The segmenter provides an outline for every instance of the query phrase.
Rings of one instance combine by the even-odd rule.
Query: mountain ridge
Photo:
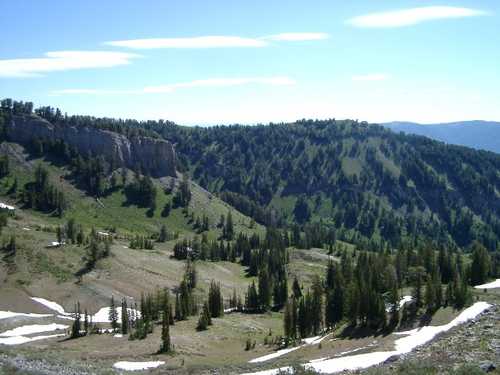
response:
[[[423,124],[411,122],[398,121],[380,124],[390,129],[397,132],[401,131],[407,133],[415,134],[424,136],[450,144],[454,144],[500,153],[500,122],[479,120],[472,120],[470,121],[464,121],[444,123],[427,124]]]

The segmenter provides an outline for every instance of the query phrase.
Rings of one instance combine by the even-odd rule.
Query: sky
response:
[[[0,29],[4,37],[0,45],[0,96],[56,107],[67,113],[146,120],[164,119],[187,125],[246,124],[291,121],[304,118],[349,118],[372,122],[407,121],[426,123],[471,120],[500,121],[500,17],[500,0],[444,0],[440,2],[424,0],[313,0],[305,1],[155,0],[57,1],[20,0],[2,2]]]

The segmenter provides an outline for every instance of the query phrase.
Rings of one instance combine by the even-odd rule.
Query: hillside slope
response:
[[[248,126],[183,127],[169,122],[121,120],[80,116],[62,117],[46,106],[36,110],[37,115],[63,129],[71,128],[75,123],[94,131],[111,131],[132,140],[139,136],[151,139],[163,138],[174,145],[178,170],[187,174],[202,187],[215,194],[248,216],[265,225],[291,226],[298,223],[306,234],[306,246],[317,246],[327,234],[368,249],[382,249],[388,246],[399,247],[421,241],[433,241],[445,246],[469,247],[476,239],[492,250],[498,249],[500,237],[500,156],[494,153],[445,144],[415,135],[397,134],[380,126],[348,120],[341,121],[331,120],[322,121],[304,120],[295,123]],[[78,155],[50,143],[44,146],[73,166],[75,173],[87,185],[86,190],[95,195],[102,194],[102,170],[112,171],[116,166],[113,160],[101,161],[99,157],[90,157],[90,168],[83,168]],[[101,174],[99,180],[94,178],[94,170]],[[10,113],[4,113],[8,125]]]
[[[420,238],[467,247],[475,238],[493,249],[497,247],[500,236],[500,155],[442,143],[419,136],[396,134],[382,127],[351,121],[310,121],[288,124],[273,124],[265,126],[237,126],[204,128],[164,127],[158,126],[154,129],[177,144],[178,158],[188,167],[194,179],[244,211],[257,217],[263,222],[276,221],[305,223],[322,219],[324,223],[332,223],[339,232],[349,240],[371,239],[372,245],[379,239],[397,246],[403,242]]]
[[[402,132],[424,136],[450,144],[460,145],[478,149],[500,153],[500,122],[476,121],[459,122],[438,124],[428,124],[424,125],[416,123],[406,122],[393,122],[382,125],[396,132]]]

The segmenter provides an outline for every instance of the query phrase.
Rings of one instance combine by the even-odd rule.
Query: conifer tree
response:
[[[259,275],[258,292],[260,306],[260,310],[267,311],[270,305],[271,296],[270,281],[267,270],[265,268],[260,271]]]
[[[245,310],[252,313],[257,311],[260,310],[260,306],[259,297],[255,284],[255,282],[252,282],[252,284],[248,286],[248,289],[246,294],[245,303]]]
[[[484,284],[488,279],[491,269],[491,261],[490,256],[487,251],[485,247],[476,241],[473,246],[472,261],[470,271],[470,279],[472,285],[477,285]]]
[[[302,291],[298,280],[296,276],[295,275],[292,287],[292,293],[294,298],[296,299],[300,299],[302,296]]]
[[[394,283],[391,289],[389,294],[390,314],[390,324],[389,322],[390,327],[395,328],[398,324],[400,319],[399,312],[400,307],[399,306],[399,299],[400,299],[398,291],[397,285],[398,284]]]
[[[75,312],[73,315],[74,320],[72,325],[71,334],[70,338],[73,339],[80,337],[81,323],[80,303],[78,301],[75,307]]]
[[[168,237],[168,234],[167,229],[165,224],[164,223],[161,227],[160,232],[158,238],[158,242],[166,242]]]
[[[286,302],[284,313],[284,334],[287,339],[292,340],[296,339],[296,323],[295,319],[296,315],[296,311],[295,300],[290,300]]]
[[[234,234],[234,229],[232,215],[231,211],[229,211],[226,218],[226,222],[224,228],[224,237],[229,241],[233,240]]]
[[[130,325],[129,318],[127,302],[126,302],[125,298],[122,299],[121,308],[121,330],[124,335],[128,334],[129,326]]]
[[[211,317],[217,318],[222,316],[224,312],[223,299],[220,289],[220,284],[212,280],[210,284],[209,290],[208,301],[208,306]]]
[[[87,309],[85,309],[84,312],[84,335],[88,335],[90,333],[89,328],[89,317],[87,311]]]
[[[170,325],[170,316],[169,318],[170,310],[170,304],[166,304],[162,312],[162,326],[161,339],[162,341],[159,352],[162,353],[167,353],[171,351]]]
[[[208,329],[208,326],[212,324],[209,305],[206,301],[204,304],[198,320],[197,329],[198,331],[202,331]]]
[[[115,304],[114,297],[113,295],[111,298],[111,299],[108,317],[113,331],[117,329],[118,327],[118,316]]]
[[[322,286],[321,281],[317,275],[313,280],[312,289],[310,313],[310,317],[312,324],[313,334],[317,335],[322,327],[323,323],[323,290]]]

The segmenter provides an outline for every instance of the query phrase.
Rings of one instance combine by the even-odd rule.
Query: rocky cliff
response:
[[[28,144],[34,140],[62,140],[83,154],[101,155],[108,161],[112,160],[120,167],[125,167],[133,169],[139,166],[143,170],[156,177],[169,176],[176,176],[176,159],[173,145],[165,140],[139,136],[130,139],[123,135],[114,132],[88,127],[75,127],[56,125],[35,116],[13,116],[12,120],[7,125],[7,135],[11,141],[24,144]]]

